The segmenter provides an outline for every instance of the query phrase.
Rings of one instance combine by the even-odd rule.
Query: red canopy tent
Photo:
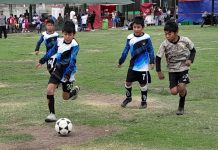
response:
[[[94,26],[94,28],[100,28],[102,27],[102,23],[103,19],[108,19],[109,25],[110,26],[112,26],[111,15],[111,14],[115,9],[116,11],[116,4],[105,4],[99,5],[101,4],[97,4],[93,5],[90,5],[89,4],[88,9],[91,14],[94,10],[96,14]],[[107,14],[103,15],[103,11],[104,12],[106,11]]]
[[[145,16],[152,14],[151,13],[151,8],[153,7],[153,3],[141,3],[140,6],[140,10],[144,17]]]

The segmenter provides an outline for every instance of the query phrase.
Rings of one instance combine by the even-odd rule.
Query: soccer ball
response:
[[[60,119],[56,121],[55,126],[56,133],[57,131],[59,134],[64,136],[68,134],[72,131],[73,127],[73,126],[70,120],[66,118],[60,118]]]

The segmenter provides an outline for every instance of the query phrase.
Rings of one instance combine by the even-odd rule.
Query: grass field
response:
[[[151,71],[152,83],[149,88],[148,99],[148,109],[144,110],[138,110],[140,92],[137,82],[133,86],[134,103],[125,109],[120,108],[120,104],[124,97],[124,82],[129,62],[129,58],[120,70],[116,66],[125,43],[126,37],[131,31],[112,30],[106,31],[99,31],[87,33],[77,33],[76,38],[80,45],[80,49],[77,62],[78,70],[76,78],[76,83],[81,87],[81,91],[80,95],[76,101],[63,101],[61,97],[61,88],[59,88],[56,97],[56,112],[58,117],[66,117],[72,120],[75,125],[85,125],[95,127],[99,127],[108,126],[117,130],[111,134],[104,136],[79,144],[74,144],[60,145],[58,149],[115,149],[139,149],[152,150],[156,149],[161,150],[214,150],[218,149],[218,101],[218,77],[218,64],[217,59],[218,55],[217,51],[218,43],[218,27],[181,26],[180,29],[180,34],[188,37],[194,42],[197,53],[195,61],[191,67],[190,74],[191,84],[188,85],[188,93],[186,105],[186,111],[184,116],[176,116],[175,114],[178,104],[178,96],[171,96],[168,91],[168,78],[163,81],[158,80],[155,71]],[[8,36],[9,38],[0,40],[0,138],[0,143],[5,144],[10,144],[34,140],[34,136],[30,133],[15,132],[18,127],[23,129],[34,126],[47,126],[53,128],[55,124],[45,124],[44,119],[48,113],[46,97],[46,89],[48,78],[48,74],[45,68],[35,70],[35,64],[42,55],[38,56],[33,55],[34,48],[39,35],[31,33],[29,34],[13,34]],[[164,37],[162,27],[149,27],[144,30],[151,35],[156,54],[158,48]],[[163,61],[162,67],[167,78],[165,62]],[[41,52],[45,50],[44,46],[41,46]]]

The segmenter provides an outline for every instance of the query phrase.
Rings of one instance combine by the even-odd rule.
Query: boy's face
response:
[[[54,30],[54,25],[51,23],[47,23],[46,26],[47,31],[49,32],[53,32]]]
[[[67,43],[71,43],[74,38],[74,35],[76,34],[72,33],[63,32],[64,41]]]
[[[165,32],[165,36],[167,40],[171,42],[175,42],[177,38],[178,34],[178,30],[177,32],[163,31]]]
[[[142,33],[144,29],[141,24],[138,24],[134,23],[133,26],[133,30],[135,35],[137,36],[141,36]]]

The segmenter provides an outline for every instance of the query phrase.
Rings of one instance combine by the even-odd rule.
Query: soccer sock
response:
[[[132,86],[127,86],[125,83],[126,92],[126,96],[127,98],[131,98],[132,96]]]
[[[185,98],[187,94],[187,90],[184,96],[181,96],[179,93],[180,98],[179,105],[179,107],[183,108],[185,104]]]
[[[147,85],[143,86],[145,87],[140,87],[141,91],[141,98],[142,102],[146,102],[147,100]]]
[[[55,105],[54,96],[54,95],[47,95],[48,103],[48,105],[50,113],[56,114],[55,113],[54,103]]]

